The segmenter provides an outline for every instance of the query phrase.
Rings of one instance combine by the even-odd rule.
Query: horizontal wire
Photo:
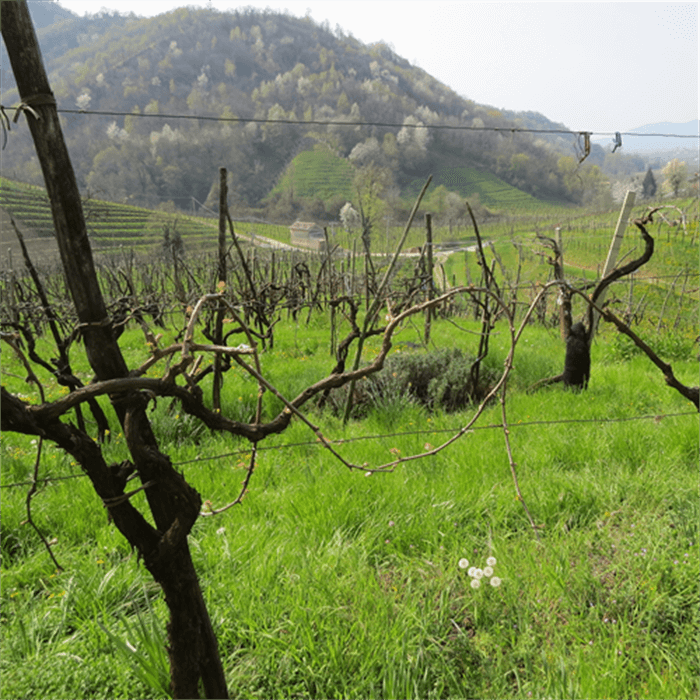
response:
[[[621,423],[642,420],[660,420],[673,417],[696,416],[695,411],[666,414],[657,414],[616,418],[570,419],[531,421],[507,424],[508,429],[547,425],[607,423]],[[383,440],[387,438],[405,437],[414,435],[457,434],[462,428],[423,429],[385,434],[375,434],[327,441],[335,445],[339,445],[372,440]],[[204,462],[214,461],[227,458],[250,454],[250,449],[242,449],[236,451],[210,456],[172,462],[173,466],[179,466]],[[257,452],[273,451],[309,446],[320,447],[321,443],[315,440],[275,446],[257,446]],[[83,473],[37,479],[37,483],[47,483],[51,481],[61,481],[88,476]],[[482,426],[475,426],[468,431],[503,429],[503,424],[490,424]],[[0,485],[0,489],[4,489],[32,485],[32,480]]]
[[[176,119],[210,121],[215,122],[268,124],[302,126],[308,125],[321,126],[372,126],[392,128],[404,128],[467,131],[486,131],[520,133],[563,134],[575,136],[581,134],[592,136],[626,136],[685,138],[699,139],[700,135],[653,133],[576,131],[568,129],[541,129],[522,127],[503,127],[487,126],[481,127],[462,125],[432,124],[417,124],[389,122],[369,122],[347,121],[274,119],[260,118],[230,117],[218,117],[203,115],[197,115],[150,113],[137,113],[129,112],[58,108],[57,113],[83,115],[135,117],[146,118]],[[16,110],[21,108],[17,106],[8,108]]]

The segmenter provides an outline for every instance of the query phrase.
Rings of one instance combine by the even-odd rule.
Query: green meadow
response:
[[[537,527],[534,532],[513,484],[498,400],[489,405],[471,431],[434,456],[401,463],[388,473],[370,473],[373,467],[441,445],[469,421],[473,411],[426,410],[404,394],[379,395],[360,418],[344,424],[332,411],[306,407],[307,414],[348,462],[367,467],[350,471],[327,452],[304,424],[296,420],[285,433],[259,443],[255,473],[243,503],[219,515],[202,515],[190,535],[191,547],[216,632],[232,698],[695,698],[700,690],[697,643],[699,617],[698,502],[698,416],[693,406],[665,385],[659,370],[605,326],[594,343],[591,386],[584,394],[565,391],[560,384],[528,393],[534,381],[561,371],[564,351],[556,329],[528,325],[516,350],[506,403],[509,437],[522,496]],[[146,572],[112,524],[90,485],[70,459],[48,444],[41,445],[39,477],[51,477],[32,499],[32,515],[64,570],[57,571],[27,520],[25,501],[40,446],[35,439],[8,433],[2,437],[2,698],[169,698],[164,605]],[[237,498],[250,458],[250,445],[230,436],[212,434],[161,398],[151,414],[162,447],[202,495],[206,508],[219,508]],[[309,324],[280,323],[273,349],[260,356],[266,377],[290,398],[331,369],[326,319],[314,316]],[[225,377],[222,411],[246,421],[254,413],[257,384],[233,369]],[[475,352],[474,323],[442,320],[434,322],[428,351],[448,345]],[[660,346],[682,382],[697,384],[697,347],[690,336]],[[6,388],[37,400],[9,352],[2,359]],[[487,367],[500,373],[508,345],[507,328],[496,325]],[[419,352],[422,329],[409,322],[397,335],[395,353]],[[120,341],[130,364],[148,354],[140,331],[126,330]],[[129,455],[110,408],[103,402],[114,427],[105,453],[116,463]],[[282,406],[268,392],[263,399],[266,419]],[[375,338],[366,344],[365,361],[379,349]],[[87,382],[90,373],[76,356],[77,372]]]

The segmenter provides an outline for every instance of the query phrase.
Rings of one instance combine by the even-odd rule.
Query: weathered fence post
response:
[[[608,254],[602,273],[601,278],[604,279],[614,268],[630,215],[635,202],[636,194],[633,190],[628,190],[625,197],[611,242]],[[593,342],[599,319],[597,312],[593,313],[593,322],[589,332],[589,344]],[[606,292],[603,292],[598,299],[599,304],[603,304]]]
[[[219,167],[219,218],[218,241],[218,263],[217,286],[220,293],[224,292],[227,280],[226,250],[227,178],[227,171],[225,167]],[[221,389],[223,382],[222,366],[223,360],[221,354],[217,353],[214,359],[214,371],[212,393],[212,404],[214,409],[221,409]],[[224,308],[221,304],[216,312],[214,336],[214,344],[223,345],[223,326]]]
[[[433,249],[432,226],[432,218],[430,213],[425,214],[426,230],[426,252],[427,268],[426,273],[427,293],[426,297],[428,301],[434,297],[433,272]],[[431,323],[431,315],[432,311],[429,307],[425,312],[425,319],[424,342],[427,345],[430,339]]]

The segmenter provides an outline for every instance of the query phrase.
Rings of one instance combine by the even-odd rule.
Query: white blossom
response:
[[[76,102],[77,107],[81,110],[86,110],[89,106],[91,100],[91,96],[85,92],[77,97]]]
[[[108,126],[106,130],[107,136],[111,139],[120,141],[124,141],[128,139],[128,132],[117,125],[116,121],[112,121]]]

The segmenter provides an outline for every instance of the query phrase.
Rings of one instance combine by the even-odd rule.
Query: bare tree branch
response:
[[[652,257],[654,250],[654,241],[645,228],[646,224],[653,221],[653,214],[658,210],[658,206],[647,213],[642,219],[635,219],[634,223],[640,231],[645,243],[645,249],[642,255],[638,258],[614,270],[599,282],[591,296],[592,305],[589,306],[587,319],[588,323],[587,331],[589,344],[593,333],[594,315],[594,306],[601,295],[606,288],[615,281],[634,272],[647,262]]]

